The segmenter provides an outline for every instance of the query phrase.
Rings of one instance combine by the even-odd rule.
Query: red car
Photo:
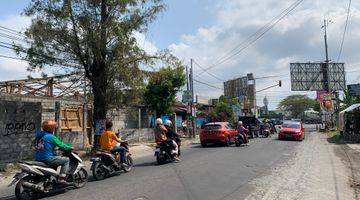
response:
[[[231,123],[225,122],[211,122],[213,123],[209,123],[204,126],[200,133],[200,141],[202,146],[205,147],[210,143],[221,143],[226,145],[227,146],[231,145],[229,144],[235,141],[235,137],[237,133],[236,129],[232,127]]]
[[[280,140],[287,139],[292,139],[301,141],[305,139],[305,130],[303,126],[303,123],[298,121],[284,121],[284,122],[281,127],[278,137]]]

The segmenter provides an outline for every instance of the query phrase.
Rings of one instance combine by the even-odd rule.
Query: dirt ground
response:
[[[289,199],[304,200],[343,200],[358,199],[356,190],[351,186],[354,182],[352,176],[359,173],[360,169],[356,168],[354,164],[349,164],[349,158],[346,159],[342,145],[332,143],[328,141],[329,137],[324,134],[318,133],[313,130],[308,132],[305,140],[298,145],[296,151],[290,152],[288,156],[292,157],[289,161],[280,164],[272,169],[268,175],[254,180],[251,184],[256,188],[254,193],[247,197],[247,200],[261,199],[266,200],[285,200]],[[351,157],[350,159],[360,160],[358,154],[357,157]]]

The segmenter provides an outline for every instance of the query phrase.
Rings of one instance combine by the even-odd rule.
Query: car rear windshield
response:
[[[207,130],[216,130],[221,129],[221,125],[215,124],[211,124],[213,125],[205,125],[204,129]]]
[[[301,125],[298,123],[284,123],[282,126],[282,127],[287,128],[301,128]]]

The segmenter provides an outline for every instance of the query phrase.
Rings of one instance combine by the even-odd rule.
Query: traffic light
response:
[[[282,81],[280,79],[278,84],[280,88],[281,86],[282,88]]]

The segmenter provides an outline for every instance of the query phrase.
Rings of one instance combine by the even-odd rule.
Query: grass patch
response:
[[[325,132],[326,136],[327,134],[329,138],[328,139],[329,142],[338,144],[342,144],[343,142],[343,138],[339,131],[332,130],[330,131]]]

